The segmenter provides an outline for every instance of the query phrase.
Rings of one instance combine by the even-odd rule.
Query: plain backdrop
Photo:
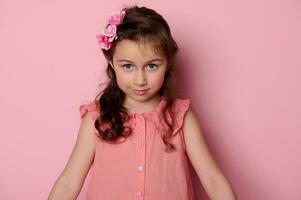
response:
[[[92,100],[100,90],[99,84],[105,80],[105,60],[97,45],[95,35],[104,28],[106,19],[110,13],[127,5],[142,5],[155,9],[167,20],[180,49],[174,65],[179,73],[178,86],[183,97],[191,98],[192,108],[197,116],[205,138],[216,161],[235,189],[240,200],[301,200],[301,163],[300,159],[301,127],[300,52],[301,48],[300,35],[300,0],[248,0],[244,1],[232,0],[225,1],[221,0],[211,1],[202,0],[170,1],[155,0],[151,1],[86,1],[56,0],[51,1],[39,0],[0,0],[0,170],[0,199],[11,200],[46,199],[52,186],[64,167],[75,143],[80,122],[79,105],[83,102]],[[192,168],[191,173],[197,200],[207,199],[201,184]],[[87,188],[86,181],[78,199],[84,200]]]

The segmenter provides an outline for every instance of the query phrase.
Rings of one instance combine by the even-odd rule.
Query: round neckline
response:
[[[161,96],[160,101],[153,110],[140,113],[134,112],[136,113],[128,114],[128,116],[129,118],[143,116],[158,112],[161,107],[162,104],[164,100],[164,98],[165,97]]]

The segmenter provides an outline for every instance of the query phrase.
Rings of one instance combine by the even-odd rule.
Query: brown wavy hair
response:
[[[168,141],[173,131],[174,115],[172,108],[174,104],[176,96],[174,89],[175,89],[175,74],[172,62],[178,51],[178,47],[175,41],[172,37],[170,29],[168,24],[162,16],[152,9],[135,5],[134,6],[123,8],[125,15],[122,23],[117,26],[117,32],[118,38],[112,42],[110,50],[101,50],[108,61],[112,61],[116,45],[124,39],[126,39],[137,42],[150,42],[153,46],[155,52],[166,57],[168,65],[163,84],[158,93],[161,97],[165,96],[166,103],[162,110],[164,120],[168,127],[167,132],[162,137],[164,143],[166,147],[165,151],[168,152],[172,151],[176,149],[174,145]],[[108,62],[106,72],[109,80],[106,86],[95,98],[95,102],[97,105],[101,114],[96,120],[94,124],[99,133],[98,137],[101,139],[110,143],[116,143],[117,139],[122,136],[127,137],[131,135],[132,131],[130,127],[124,126],[124,122],[128,116],[126,108],[123,105],[125,98],[124,92],[118,87],[115,73],[112,67]],[[101,124],[106,124],[106,130],[100,127]],[[171,117],[171,121],[167,120],[168,112]]]

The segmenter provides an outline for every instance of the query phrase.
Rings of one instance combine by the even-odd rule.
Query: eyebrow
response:
[[[163,59],[158,58],[154,58],[156,59],[153,59],[145,63],[148,63],[156,61],[163,61]],[[117,62],[121,62],[126,61],[124,62],[129,62],[134,63],[132,61],[125,59],[118,59]]]

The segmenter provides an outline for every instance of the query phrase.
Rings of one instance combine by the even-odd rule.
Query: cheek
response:
[[[153,77],[152,81],[153,85],[158,87],[162,85],[164,81],[164,74],[159,74],[161,75],[158,75],[154,77]]]
[[[124,74],[117,71],[116,74],[117,84],[118,82],[119,87],[125,87],[129,82],[129,77]]]

